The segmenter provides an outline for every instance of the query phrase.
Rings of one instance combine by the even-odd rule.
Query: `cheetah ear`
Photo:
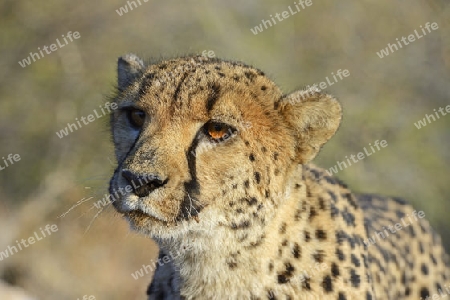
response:
[[[138,75],[142,73],[145,67],[144,62],[138,57],[134,54],[126,54],[118,59],[117,71],[118,73],[118,87],[120,91],[124,91],[138,76]]]
[[[306,90],[299,90],[284,97],[278,104],[278,109],[292,129],[297,142],[296,149],[297,161],[302,164],[309,162],[316,156],[322,146],[334,135],[338,128],[342,117],[342,110],[338,101],[330,95],[321,93],[317,87],[313,87]]]

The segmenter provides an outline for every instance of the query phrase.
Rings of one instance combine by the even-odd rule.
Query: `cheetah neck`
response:
[[[255,223],[244,232],[239,233],[238,230],[231,231],[226,227],[219,227],[208,239],[196,240],[196,248],[181,253],[173,260],[179,269],[182,283],[182,294],[188,295],[187,299],[223,299],[230,298],[243,299],[258,295],[267,297],[264,293],[270,293],[270,290],[279,288],[272,285],[276,276],[279,282],[290,281],[294,284],[299,285],[303,284],[299,277],[294,278],[293,263],[288,262],[292,259],[300,260],[305,274],[324,272],[320,267],[321,259],[313,248],[303,248],[300,241],[313,235],[315,230],[310,223],[311,214],[320,220],[320,216],[315,216],[316,212],[311,210],[310,200],[308,194],[307,182],[302,178],[300,173],[292,178],[285,193],[286,198],[278,203],[278,208],[265,212],[265,223]],[[289,291],[292,284],[285,284],[278,292]],[[226,293],[226,295],[218,295],[218,293]],[[307,285],[313,285],[312,281]]]

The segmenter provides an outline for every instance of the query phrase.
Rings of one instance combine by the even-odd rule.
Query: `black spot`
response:
[[[336,233],[336,240],[339,245],[342,245],[345,240],[349,237],[347,233],[346,232],[342,230],[338,230]]]
[[[235,262],[229,262],[227,263],[230,269],[235,269],[237,267],[237,263]]]
[[[402,272],[401,281],[402,285],[405,285],[406,281],[406,275],[405,271]]]
[[[331,276],[327,275],[328,276],[325,276],[323,280],[322,285],[325,291],[326,292],[328,293],[333,291],[332,282]]]
[[[287,224],[284,222],[283,222],[280,227],[279,229],[279,233],[281,234],[285,234],[286,232],[286,228]]]
[[[320,174],[317,170],[313,169],[311,169],[309,170],[311,174],[313,174],[316,179],[320,179],[321,176],[321,172]]]
[[[276,151],[274,154],[274,160],[278,160],[278,157],[279,155]]]
[[[244,181],[244,187],[248,189],[250,185],[249,180],[245,180],[247,181]]]
[[[295,189],[298,189],[302,186],[300,184],[296,183],[295,185]]]
[[[347,300],[346,296],[345,295],[343,292],[339,292],[338,296],[338,300]]]
[[[366,300],[372,300],[373,298],[372,299],[372,294],[369,292],[367,292],[366,295]]]
[[[338,201],[337,200],[337,198],[334,192],[330,191],[328,191],[328,193],[333,201],[334,202]]]
[[[278,283],[283,284],[288,282],[289,280],[290,279],[286,278],[286,276],[282,274],[279,274],[278,277]]]
[[[411,290],[410,287],[406,287],[405,290],[405,296],[409,296],[411,294]],[[370,299],[372,299],[371,297]]]
[[[259,184],[261,179],[261,176],[259,172],[254,172],[254,175],[256,183]]]
[[[336,263],[332,263],[331,270],[333,277],[338,277],[340,274],[339,268],[337,264]]]
[[[428,267],[424,264],[422,263],[421,267],[421,271],[423,275],[428,275],[429,273]]]
[[[272,262],[270,262],[268,267],[269,269],[269,271],[273,271],[274,266]]]
[[[421,298],[424,299],[430,296],[430,294],[428,288],[424,287],[422,289],[421,287],[420,294]]]
[[[397,218],[401,219],[405,217],[405,213],[403,211],[397,210],[395,212],[397,216]]]
[[[325,204],[325,200],[321,197],[320,196],[318,200],[319,204],[319,208],[322,210],[325,210],[326,208]]]
[[[306,212],[307,208],[307,204],[306,201],[302,201],[302,211],[305,212]]]
[[[293,266],[289,263],[285,263],[286,272],[285,270],[285,272],[289,275],[287,276],[292,276],[292,275],[295,270],[294,266]]]
[[[301,249],[299,245],[297,244],[299,243],[294,243],[294,245],[292,249],[292,253],[295,259],[296,258],[300,258],[301,256]]]
[[[306,289],[307,290],[311,290],[310,282],[310,278],[306,277],[305,277],[303,282],[302,283],[302,288]]]
[[[350,274],[350,280],[353,287],[359,287],[361,281],[360,279],[360,275],[358,275],[354,269],[351,269]]]
[[[344,253],[343,254],[342,250],[338,249],[336,249],[336,254],[339,260],[341,261],[345,261],[346,257]]]
[[[310,233],[308,231],[304,231],[304,234],[305,242],[309,242],[310,240]]]
[[[264,153],[268,150],[263,146],[262,148],[261,146],[261,151]]]
[[[351,254],[351,262],[357,267],[361,266],[360,265],[360,259],[358,258],[353,254]]]
[[[250,206],[252,206],[258,203],[258,200],[254,197],[250,197],[252,198],[243,198],[243,202],[244,201]]]
[[[267,89],[267,87],[265,86],[261,86],[261,90],[263,90],[263,91]]]
[[[255,73],[247,71],[248,72],[244,72],[244,75],[251,81],[255,80],[254,79],[257,75]]]
[[[231,223],[231,228],[234,230],[242,229],[246,229],[246,228],[250,227],[250,221],[246,220],[242,221],[241,223],[237,224],[234,222]]]
[[[316,215],[317,217],[317,213],[316,210],[314,206],[311,206],[310,210],[309,219],[312,220]]]
[[[354,214],[348,211],[347,206],[341,213],[343,218],[349,227],[350,226],[356,226],[355,222],[355,218]]]
[[[330,208],[330,214],[333,219],[338,215],[340,211],[339,210],[334,204],[335,203],[331,203]]]
[[[411,226],[409,226],[409,231],[412,238],[413,236],[413,239],[416,235],[413,227]]]
[[[430,260],[431,259],[433,264],[436,265],[437,265],[437,261],[433,254],[431,252],[430,256]]]
[[[225,74],[221,72],[218,72],[218,75],[223,78],[224,76],[225,78]]]
[[[312,255],[315,261],[319,263],[322,263],[324,259],[325,255],[326,256],[323,250],[317,250],[317,253],[316,253]]]
[[[356,200],[354,196],[350,193],[346,193],[342,195],[347,199],[347,200],[351,206],[355,209],[358,209],[358,203],[357,205]]]
[[[423,254],[425,250],[424,249],[423,245],[421,241],[417,242],[420,244],[418,244],[419,246],[419,250],[421,254]]]
[[[317,229],[315,235],[316,233],[316,238],[319,240],[326,240],[327,236],[325,231],[320,229]]]
[[[249,160],[253,162],[254,160],[255,162],[255,159],[254,154],[250,154],[249,156]]]

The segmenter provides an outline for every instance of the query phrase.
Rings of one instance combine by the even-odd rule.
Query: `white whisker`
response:
[[[93,199],[93,197],[88,197],[90,198],[83,198],[80,200],[75,204],[68,210],[64,213],[62,214],[58,217],[56,218],[61,218],[66,216],[69,212],[78,206],[90,200],[91,199]]]

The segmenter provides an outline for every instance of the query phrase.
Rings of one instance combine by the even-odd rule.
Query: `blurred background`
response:
[[[108,100],[116,81],[116,61],[119,56],[130,51],[150,60],[213,51],[217,57],[243,61],[262,69],[287,93],[304,86],[324,81],[339,69],[349,69],[350,75],[325,90],[339,98],[344,108],[344,118],[341,128],[316,159],[315,163],[327,169],[378,140],[386,140],[388,146],[336,174],[356,191],[387,194],[406,198],[423,211],[434,228],[442,235],[446,248],[450,250],[450,187],[449,116],[443,116],[419,130],[414,123],[450,103],[450,5],[446,0],[370,1],[350,1],[312,0],[312,5],[257,34],[251,31],[273,15],[295,8],[294,0],[272,1],[177,1],[135,0],[136,6],[124,0],[94,1],[24,1],[2,0],[0,7],[0,157],[19,153],[20,160],[0,171],[0,252],[37,233],[47,224],[59,226],[57,232],[0,261],[0,299],[82,299],[84,295],[102,299],[145,299],[145,291],[152,273],[136,280],[130,275],[155,258],[157,248],[152,241],[129,231],[127,223],[109,206],[98,209],[92,204],[104,197],[115,163],[106,115],[62,138],[55,134],[78,118],[91,114]],[[420,30],[428,22],[436,22],[439,28],[383,58],[376,55],[389,44]],[[23,67],[18,63],[45,45],[49,46],[68,32],[78,31],[81,37]],[[1,158],[0,166],[6,167]]]

